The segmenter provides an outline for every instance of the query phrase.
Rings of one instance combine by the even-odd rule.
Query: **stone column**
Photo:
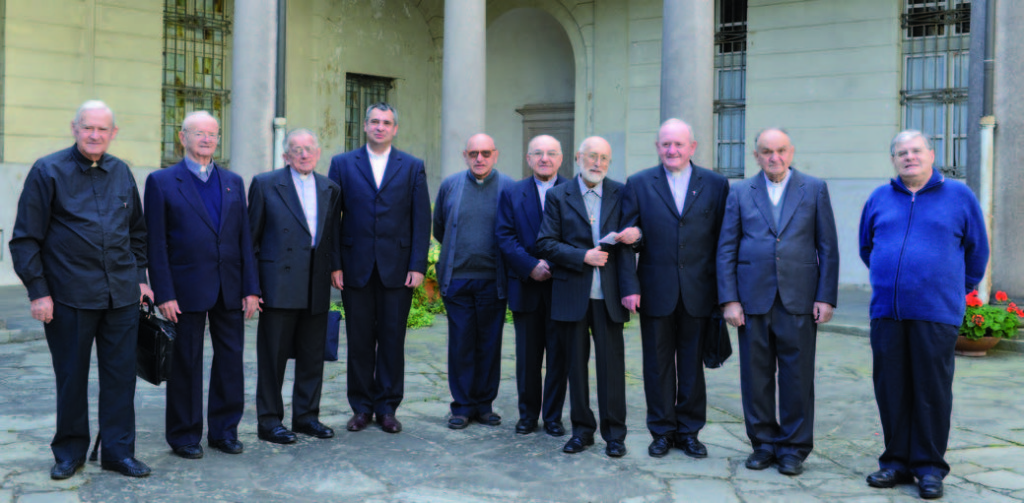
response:
[[[679,118],[690,124],[699,145],[693,160],[697,164],[709,168],[713,167],[714,155],[714,129],[713,112],[714,90],[714,2],[709,0],[664,0],[661,72],[661,90],[660,113],[662,122],[670,118]]]
[[[994,205],[991,259],[993,290],[1007,291],[1013,299],[1019,303],[1024,299],[1024,262],[1019,258],[1024,247],[1024,234],[1020,228],[1020,215],[1024,214],[1024,178],[1020,160],[1024,158],[1024,97],[1020,92],[1020,77],[1024,72],[1024,45],[1019,42],[1019,23],[1024,23],[1024,2],[1012,2],[1002,1],[996,3],[994,95],[993,114],[998,125],[994,132],[993,207]]]
[[[443,178],[466,168],[461,154],[469,137],[476,133],[485,132],[486,92],[486,0],[445,0],[444,20],[442,103],[441,126],[441,172]]]
[[[275,112],[277,29],[277,0],[234,0],[231,94],[230,143],[230,169],[243,177],[247,186],[253,175],[273,169],[273,123]]]

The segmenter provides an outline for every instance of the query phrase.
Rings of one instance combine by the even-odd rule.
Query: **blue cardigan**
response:
[[[960,326],[965,312],[965,293],[973,289],[984,274],[989,254],[987,235],[980,207],[972,191],[961,182],[948,180],[937,169],[926,185],[915,194],[908,190],[899,177],[876,189],[865,204],[860,223],[860,257],[869,268],[872,291],[870,317],[928,321]]]

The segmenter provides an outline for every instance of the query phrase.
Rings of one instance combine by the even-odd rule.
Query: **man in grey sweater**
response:
[[[506,278],[495,235],[495,222],[500,192],[514,182],[511,178],[493,170],[499,155],[493,139],[484,133],[471,136],[463,153],[468,169],[450,176],[443,181],[436,199],[433,221],[433,235],[442,244],[440,256],[436,267],[441,294],[447,311],[449,332],[448,352],[449,384],[453,400],[448,426],[453,429],[463,429],[473,420],[491,426],[500,425],[501,417],[493,411],[492,404],[497,395],[499,383],[501,338],[506,308],[505,284]]]

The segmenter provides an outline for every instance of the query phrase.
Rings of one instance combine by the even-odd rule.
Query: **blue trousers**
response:
[[[451,404],[451,415],[473,417],[493,412],[492,404],[498,393],[500,374],[500,358],[503,327],[507,301],[498,298],[496,280],[456,279],[449,284],[447,295],[443,297],[448,317],[448,355],[449,385],[453,400]]]
[[[885,450],[879,458],[879,468],[890,468],[905,473],[909,471],[919,478],[929,474],[944,477],[949,473],[949,466],[944,459],[951,425],[954,349],[958,334],[958,326],[915,320],[899,320],[880,318],[871,320],[871,339],[874,389],[884,435]]]

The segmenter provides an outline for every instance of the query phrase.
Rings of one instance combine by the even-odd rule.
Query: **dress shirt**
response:
[[[787,169],[785,178],[780,182],[777,183],[772,181],[764,174],[765,178],[768,194],[772,204],[776,206],[778,205],[790,178],[790,170]]]
[[[55,301],[77,309],[103,309],[124,307],[139,302],[139,283],[146,283],[146,227],[135,179],[127,165],[118,158],[105,154],[96,162],[87,159],[73,146],[37,160],[28,174],[20,198],[10,246],[15,271],[26,286],[30,299],[52,296]]]
[[[592,188],[587,187],[582,177],[579,175],[578,180],[588,214],[593,240],[595,246],[600,246],[599,241],[601,239],[600,232],[601,199],[603,195],[603,182],[598,184]],[[600,268],[594,266],[592,285],[590,293],[590,299],[604,299],[603,292],[601,287]]]
[[[673,196],[678,214],[681,215],[684,205],[689,183],[692,173],[691,165],[687,164],[685,168],[678,172],[674,173],[663,167],[670,190]]]
[[[208,181],[212,170],[214,169],[214,164],[212,163],[205,165],[200,164],[187,156],[184,157],[186,166],[191,173],[204,182]]]
[[[551,180],[546,181],[542,181],[535,177],[534,178],[538,191],[540,202],[542,212],[544,209],[545,200],[547,191],[554,186],[557,179],[557,174],[550,179]]]
[[[317,227],[317,211],[316,182],[312,172],[304,175],[299,173],[293,168],[289,166],[290,173],[300,202],[311,237],[311,245],[316,243]]]
[[[367,144],[366,149],[376,185],[378,189],[380,188],[391,150],[390,145],[388,148],[383,154],[375,154]]]

